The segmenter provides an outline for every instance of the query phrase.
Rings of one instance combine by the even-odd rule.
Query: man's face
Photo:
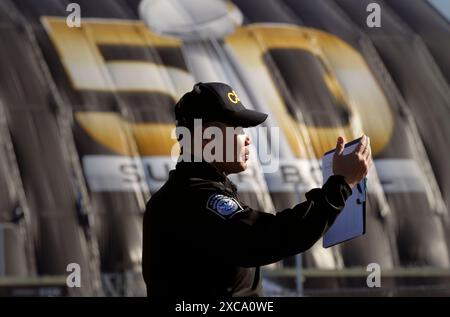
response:
[[[208,125],[218,127],[222,131],[223,141],[223,155],[219,155],[224,159],[212,163],[226,174],[238,173],[246,170],[248,166],[249,155],[250,155],[249,147],[251,143],[251,139],[244,129],[240,127],[235,128],[235,127],[228,126],[222,123],[214,123]],[[204,140],[203,145],[204,146],[209,143],[209,140]]]

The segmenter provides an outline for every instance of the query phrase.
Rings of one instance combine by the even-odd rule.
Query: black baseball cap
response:
[[[218,82],[200,83],[194,85],[193,90],[185,94],[178,102],[175,107],[175,114],[178,126],[189,126],[193,123],[194,119],[201,119],[206,122],[218,121],[234,127],[250,127],[259,125],[267,119],[267,114],[251,110],[245,108],[234,89],[228,85],[223,83]]]

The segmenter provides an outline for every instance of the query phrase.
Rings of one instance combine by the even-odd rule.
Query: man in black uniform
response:
[[[232,148],[224,146],[223,158],[232,150],[232,160],[218,159],[211,162],[206,161],[203,152],[196,153],[193,146],[187,146],[182,142],[182,153],[174,171],[170,171],[169,179],[148,203],[144,219],[143,258],[143,273],[147,288],[148,296],[168,296],[175,297],[198,296],[261,296],[260,266],[276,262],[309,249],[329,228],[343,208],[352,188],[366,175],[371,163],[371,153],[368,138],[364,136],[354,153],[343,156],[344,139],[339,136],[333,163],[334,173],[322,187],[313,189],[306,193],[306,200],[292,208],[281,211],[275,215],[255,210],[238,200],[235,185],[227,178],[228,174],[241,172],[246,169],[251,141],[242,128],[231,138],[225,136],[225,145],[233,144]],[[249,127],[258,125],[268,118],[266,114],[245,109],[235,91],[227,85],[220,83],[199,83],[181,98],[175,108],[177,125],[193,131],[195,119],[202,119],[203,127],[215,127],[223,131],[228,127]],[[202,138],[200,150],[204,149],[211,140]],[[183,135],[184,142],[190,136]]]

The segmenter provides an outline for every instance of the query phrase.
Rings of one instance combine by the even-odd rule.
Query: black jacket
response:
[[[306,195],[307,200],[290,209],[286,209],[274,215],[255,210],[237,200],[235,186],[224,174],[208,163],[177,163],[176,169],[170,172],[169,179],[157,193],[149,200],[144,218],[143,255],[143,273],[147,288],[148,296],[167,296],[176,297],[199,296],[261,296],[260,266],[276,262],[284,258],[307,250],[326,232],[344,206],[346,200],[351,193],[351,189],[341,176],[332,176],[323,187],[310,190]]]

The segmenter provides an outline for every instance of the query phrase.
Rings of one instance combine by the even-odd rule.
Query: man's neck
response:
[[[230,174],[228,173],[221,168],[220,164],[215,163],[217,162],[213,162],[209,164],[213,165],[217,170],[218,170],[225,174],[227,176]]]
[[[199,157],[192,154],[188,155],[190,156],[191,162],[203,162],[211,164],[211,165],[219,171],[227,176],[231,173],[227,173],[222,167],[220,163],[214,162],[206,162],[203,158],[199,158]]]

